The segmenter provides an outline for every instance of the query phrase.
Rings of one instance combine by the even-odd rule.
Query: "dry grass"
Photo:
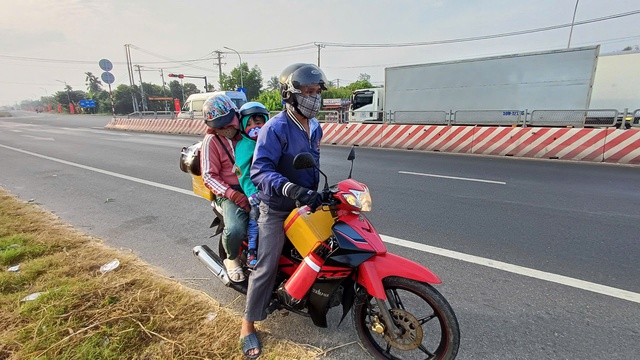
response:
[[[0,117],[11,117],[12,115],[8,112],[4,111],[0,111]]]
[[[104,246],[101,242],[77,231],[33,205],[21,202],[0,190],[0,325],[0,359],[42,358],[47,359],[242,359],[238,339],[241,319],[205,294],[158,275],[150,267],[135,257]],[[264,346],[262,359],[315,359],[320,352],[273,336],[265,329],[260,329],[259,336]],[[99,271],[100,266],[115,259],[119,259],[120,265],[116,270],[103,274]],[[33,301],[21,302],[24,297],[35,292],[45,293]],[[7,272],[7,268],[20,263],[19,272]]]

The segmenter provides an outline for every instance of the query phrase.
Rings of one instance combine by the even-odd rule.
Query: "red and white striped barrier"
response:
[[[569,128],[540,128],[457,126],[353,124],[323,123],[323,144],[388,148],[414,150],[537,158],[544,158],[632,164],[640,164],[640,129],[619,130],[615,129]],[[207,127],[202,120],[180,119],[137,119],[115,118],[105,127],[111,129],[182,134],[204,135]]]
[[[401,125],[333,124],[323,124],[324,135],[323,144],[347,145],[430,151],[523,157],[576,160],[598,162],[610,162],[634,164],[640,164],[640,129],[621,130],[615,129],[537,128],[458,126]]]
[[[202,120],[180,119],[144,119],[122,118],[113,118],[111,122],[106,127],[107,129],[124,130],[161,133],[185,134],[204,135],[206,129],[206,125]]]

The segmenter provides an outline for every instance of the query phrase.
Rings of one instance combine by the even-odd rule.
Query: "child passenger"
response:
[[[257,264],[257,252],[258,230],[257,222],[259,215],[259,201],[257,197],[258,190],[252,182],[250,178],[250,170],[254,151],[259,130],[269,118],[269,113],[265,106],[258,102],[248,102],[239,109],[240,117],[240,127],[242,138],[236,145],[236,173],[238,176],[240,185],[248,199],[251,206],[249,217],[247,232],[248,238],[248,247],[247,264],[251,269]]]

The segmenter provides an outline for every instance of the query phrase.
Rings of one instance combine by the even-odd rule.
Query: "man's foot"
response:
[[[240,339],[240,341],[243,353],[246,357],[250,359],[254,359],[258,358],[261,354],[262,348],[261,350],[261,345],[259,341],[255,332],[253,332]]]
[[[245,280],[245,275],[244,275],[240,260],[236,258],[235,260],[224,259],[223,262],[225,266],[227,274],[232,282],[241,282]]]

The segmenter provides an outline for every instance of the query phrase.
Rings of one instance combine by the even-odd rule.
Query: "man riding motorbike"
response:
[[[258,223],[260,238],[258,245],[259,259],[249,279],[246,307],[241,330],[242,350],[247,357],[254,358],[261,354],[261,346],[255,334],[254,322],[264,320],[267,316],[266,309],[270,302],[277,271],[278,262],[285,240],[284,221],[296,205],[296,201],[315,209],[321,205],[321,198],[318,192],[319,176],[317,169],[296,170],[292,168],[293,157],[305,151],[311,153],[319,165],[320,146],[323,131],[316,118],[321,106],[321,92],[326,89],[328,82],[322,70],[313,64],[296,63],[284,69],[279,78],[282,99],[286,104],[286,109],[268,121],[261,129],[257,140],[251,172],[251,179],[259,190],[258,197],[260,201],[260,215]]]

